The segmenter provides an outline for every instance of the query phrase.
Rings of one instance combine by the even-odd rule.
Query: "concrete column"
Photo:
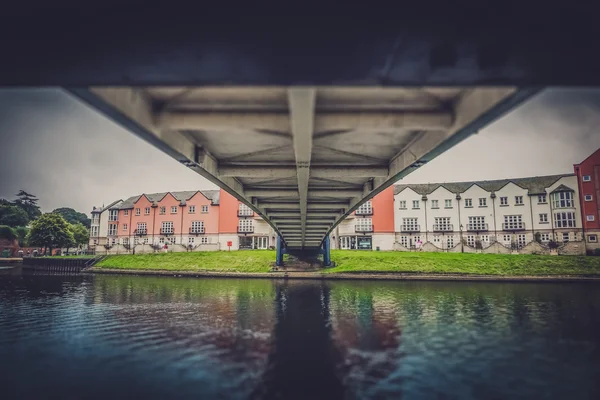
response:
[[[330,243],[330,237],[328,234],[323,241],[322,249],[323,259],[323,265],[326,267],[331,265],[331,259],[330,252],[331,248]]]
[[[276,249],[276,265],[279,266],[283,266],[283,256],[285,252],[284,244],[282,239],[281,236],[277,236]]]

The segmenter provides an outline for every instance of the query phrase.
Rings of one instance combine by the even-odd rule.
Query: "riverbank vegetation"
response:
[[[516,255],[448,253],[404,252],[378,252],[343,250],[333,250],[331,259],[336,263],[336,267],[322,270],[326,273],[397,273],[432,274],[459,274],[513,276],[540,275],[600,275],[600,257],[564,256]],[[275,260],[275,252],[270,250],[251,250],[249,251],[234,251],[144,254],[140,255],[120,255],[110,256],[96,265],[97,268],[116,269],[178,271],[253,272],[269,272]]]

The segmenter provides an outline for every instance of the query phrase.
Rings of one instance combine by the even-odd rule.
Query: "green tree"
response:
[[[0,239],[4,239],[12,241],[13,240],[17,238],[17,235],[15,231],[12,227],[4,225],[0,225]]]
[[[20,248],[21,247],[26,247],[28,246],[27,237],[29,232],[29,228],[22,226],[20,226],[13,229],[16,233]]]
[[[73,234],[75,245],[79,247],[85,245],[89,243],[89,232],[87,228],[82,224],[78,223],[79,224],[72,224],[71,226],[71,230]]]
[[[27,225],[29,222],[29,216],[24,210],[19,207],[12,205],[0,205],[0,225],[7,225],[12,227],[23,226]]]
[[[91,221],[86,214],[77,211],[71,208],[65,207],[61,208],[56,208],[53,212],[61,215],[69,223],[74,225],[79,223],[83,225],[88,228],[90,227]]]
[[[51,254],[52,249],[57,248],[69,247],[73,246],[75,242],[73,234],[71,230],[71,225],[67,223],[63,217],[57,214],[49,213],[42,215],[31,223],[31,228],[27,239],[29,243],[35,246],[40,246],[51,251],[45,254]]]
[[[12,203],[16,206],[20,208],[28,214],[29,220],[33,220],[41,216],[41,212],[38,203],[38,199],[33,195],[28,193],[21,189],[16,195],[17,199]]]

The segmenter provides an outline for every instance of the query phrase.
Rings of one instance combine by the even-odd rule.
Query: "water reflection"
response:
[[[37,276],[0,273],[0,373],[11,396],[16,398],[55,397],[121,398],[135,396],[166,397],[326,399],[345,398],[495,398],[518,397],[557,398],[597,398],[600,393],[596,378],[600,370],[600,298],[595,284],[521,284],[414,282],[338,282],[196,279],[114,276]],[[35,385],[29,384],[31,377],[35,376]]]

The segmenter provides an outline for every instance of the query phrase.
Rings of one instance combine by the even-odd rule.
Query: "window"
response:
[[[592,181],[591,180],[591,176],[589,175],[584,175],[583,177],[583,181],[586,182]]]
[[[188,244],[189,244],[193,245],[195,241],[195,237],[191,236],[189,237],[188,238]]]
[[[445,199],[445,208],[452,208],[452,200],[450,199]]]
[[[452,236],[448,236],[447,239],[447,248],[451,248],[454,247],[454,237]]]
[[[452,231],[452,226],[450,223],[450,217],[435,217],[434,222],[434,231]]]
[[[238,228],[239,232],[253,232],[253,220],[251,219],[240,219],[239,221]]]
[[[557,192],[552,194],[552,198],[553,208],[557,209],[558,208],[569,208],[574,207],[573,192]]]
[[[418,220],[418,218],[403,218],[402,231],[419,231]]]
[[[523,229],[524,225],[522,221],[522,216],[520,215],[505,215],[504,217],[503,230],[512,230]]]
[[[164,245],[165,241],[165,238],[164,237],[160,237],[159,240],[159,244]]]
[[[584,195],[584,200],[587,201],[592,201],[593,197],[591,196],[593,195],[588,194]]]
[[[91,226],[90,231],[90,236],[92,236],[93,237],[98,236],[99,228],[98,226]]]
[[[141,215],[140,212],[140,208],[136,208],[135,210],[135,214],[136,216],[140,216]]]
[[[441,239],[442,238],[438,235],[435,235],[433,238],[433,242],[436,243],[440,243]]]
[[[113,246],[118,245],[118,239],[116,238],[112,238],[111,241],[111,245]]]
[[[146,207],[144,213],[145,211],[145,215],[150,215],[150,209],[151,211],[150,207]]]
[[[511,235],[503,235],[503,243],[506,245],[510,245],[511,243]]]
[[[238,216],[253,216],[253,212],[252,209],[245,204],[241,203],[239,203],[238,208]]]
[[[202,213],[208,213],[209,211],[209,206],[207,205],[202,205],[201,210]]]
[[[598,242],[598,238],[596,234],[589,234],[591,235],[587,235],[588,239],[588,242],[594,243]]]
[[[485,198],[479,198],[479,207],[487,207],[487,199]]]
[[[399,200],[398,205],[399,203],[399,209],[406,209],[406,201],[404,200]]]
[[[569,233],[565,232],[563,232],[562,235],[562,241],[564,242],[568,242],[569,240]]]
[[[542,195],[538,195],[538,204],[543,204],[547,203],[547,198],[546,194],[540,194]]]
[[[508,197],[507,197],[503,196],[505,197],[500,197],[500,206],[508,206]]]
[[[540,236],[540,241],[543,242],[549,242],[550,240],[550,234],[548,233],[541,233]]]
[[[356,214],[361,215],[371,215],[372,213],[372,204],[370,200],[368,201],[362,205],[356,210]]]
[[[370,218],[360,218],[356,220],[356,230],[359,232],[372,232],[373,228],[372,223],[372,219]]]
[[[465,198],[465,207],[472,207],[472,200],[471,198],[467,198],[466,200]]]
[[[542,213],[540,214],[539,215],[539,222],[542,223],[548,223],[548,214],[546,213]]]
[[[419,204],[419,200],[413,200],[412,204],[412,208],[414,209],[418,209],[420,208]]]
[[[204,233],[204,221],[192,221],[191,226],[191,233]]]
[[[165,215],[166,213],[166,208],[165,206],[161,206],[159,210],[159,214],[161,215]]]
[[[117,234],[117,225],[115,224],[109,224],[108,227],[108,235],[111,236],[116,236]]]
[[[201,244],[208,244],[209,242],[209,238],[207,237],[202,237],[201,240]]]
[[[146,236],[143,240],[143,244],[147,245],[148,243],[149,245],[149,238],[147,237]]]
[[[163,221],[161,225],[161,234],[173,234],[173,222],[169,221]]]
[[[190,214],[194,214],[195,212],[195,205],[190,205],[188,208],[188,213]]]
[[[94,245],[97,245],[98,244],[98,240],[96,239],[94,239],[93,242]]]
[[[467,230],[476,231],[480,231],[487,230],[487,225],[485,222],[485,217],[481,216],[469,216]]]
[[[467,245],[471,247],[475,247],[475,236],[473,235],[468,235],[467,238]]]
[[[519,249],[525,246],[526,244],[526,235],[524,234],[519,234],[517,237],[517,245]]]
[[[147,232],[147,230],[146,223],[137,223],[137,228],[136,233],[141,234],[146,234]]]
[[[521,205],[525,204],[523,202],[523,196],[515,196],[515,205]]]
[[[490,239],[489,235],[481,235],[481,242],[484,243],[489,243]]]
[[[554,214],[555,226],[557,228],[566,228],[575,227],[575,213],[573,212],[559,212]]]
[[[586,218],[587,221],[591,221],[590,222],[595,220],[595,216],[593,215],[587,215]]]
[[[123,224],[123,231],[127,231],[128,229],[128,224],[124,223],[126,224]]]
[[[121,240],[123,240],[123,245],[129,245],[130,241],[129,242],[129,237],[125,237]]]
[[[109,221],[117,221],[118,219],[118,210],[114,209],[116,210],[109,210]]]
[[[175,206],[171,206],[171,214],[177,214],[177,208],[179,207]]]
[[[139,240],[138,237],[134,237],[134,245],[138,245],[139,244]]]
[[[432,200],[431,203],[431,207],[432,209],[436,209],[439,208],[439,201],[437,200]]]
[[[129,211],[130,210],[126,209],[124,211],[124,216],[129,216]]]
[[[177,237],[174,236],[170,237],[167,239],[169,243],[173,245],[176,244],[176,238]]]
[[[92,215],[92,219],[91,223],[94,224],[98,224],[100,219],[98,214],[94,214]]]
[[[400,241],[401,246],[408,248],[408,237],[406,236],[401,236]]]

